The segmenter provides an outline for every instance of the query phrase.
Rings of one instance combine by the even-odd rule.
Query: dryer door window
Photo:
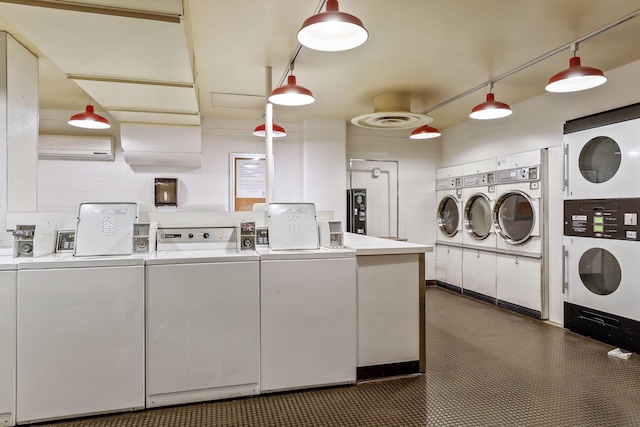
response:
[[[491,210],[490,203],[487,197],[481,194],[476,194],[470,198],[465,207],[465,225],[470,235],[474,238],[480,240],[485,239],[490,234],[491,226]]]
[[[450,236],[454,236],[458,230],[460,222],[460,216],[457,201],[451,196],[446,196],[440,203],[438,210],[438,225],[445,235]]]
[[[621,150],[618,144],[612,138],[604,136],[598,136],[589,140],[581,150],[578,161],[580,173],[588,181],[594,183],[602,183],[611,179],[617,172],[620,167],[621,161]]]
[[[620,285],[622,276],[621,271],[620,264],[612,253],[602,248],[591,248],[584,252],[579,261],[578,267],[580,278],[585,287],[595,294],[600,295],[608,295],[616,291]]]
[[[499,235],[504,239],[511,243],[517,244],[522,243],[530,237],[535,225],[535,212],[531,201],[524,193],[518,192],[512,192],[502,195],[496,202],[494,218],[494,224]]]

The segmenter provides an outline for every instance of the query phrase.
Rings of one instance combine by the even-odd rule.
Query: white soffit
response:
[[[0,12],[41,51],[66,74],[85,76],[120,78],[187,83],[194,83],[193,75],[183,19],[176,23],[56,9],[4,3],[0,3]]]
[[[182,87],[176,86],[143,84],[84,80],[74,80],[80,87],[88,93],[107,111],[114,109],[149,110],[160,112],[198,113],[198,104],[195,90],[192,86]]]
[[[160,124],[170,124],[188,126],[201,126],[201,118],[199,114],[185,114],[163,113],[142,111],[110,110],[109,113],[120,123],[137,123]]]

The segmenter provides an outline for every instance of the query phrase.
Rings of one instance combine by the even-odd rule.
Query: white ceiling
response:
[[[298,47],[296,33],[303,20],[314,14],[323,2],[316,0],[168,0],[0,1],[0,28],[10,33],[40,57],[40,104],[43,109],[81,110],[91,97],[116,120],[192,124],[202,117],[230,118],[262,121],[266,67],[272,67],[272,87],[277,87]],[[296,59],[294,72],[299,84],[313,91],[317,102],[305,107],[274,107],[274,120],[280,123],[297,123],[307,118],[334,118],[348,120],[373,111],[373,98],[379,94],[409,92],[412,112],[422,112],[475,87],[490,82],[516,68],[640,9],[640,0],[402,0],[340,0],[340,10],[360,17],[370,33],[369,41],[356,49],[342,52],[317,52],[302,47]],[[578,52],[583,64],[609,70],[640,59],[640,16],[582,42]],[[512,105],[542,93],[548,77],[567,67],[571,53],[568,49],[495,83],[495,99]],[[471,108],[484,100],[488,86],[429,113],[434,119],[433,126],[443,129],[466,120]],[[132,10],[152,13],[153,18],[124,16]],[[101,8],[87,11],[77,11],[84,6]],[[572,94],[550,94],[546,96],[568,96]],[[177,23],[157,20],[164,17]],[[63,7],[69,10],[41,6]]]

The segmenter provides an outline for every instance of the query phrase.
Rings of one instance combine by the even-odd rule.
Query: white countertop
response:
[[[256,250],[260,255],[261,260],[281,260],[285,259],[289,260],[298,259],[319,259],[342,258],[354,258],[356,254],[354,251],[347,249],[330,249],[322,247],[316,250],[272,250],[267,247],[262,246],[258,246]]]
[[[238,251],[229,249],[225,250],[199,250],[196,249],[192,250],[162,251],[157,251],[148,256],[146,260],[147,265],[181,264],[200,263],[223,262],[258,261],[259,257],[256,251],[249,250],[245,251]]]
[[[379,255],[402,254],[424,253],[433,251],[433,246],[411,243],[407,242],[381,238],[359,234],[345,232],[343,238],[344,247],[355,251],[357,255]]]
[[[13,258],[18,265],[18,270],[65,268],[73,267],[74,268],[101,267],[120,266],[143,266],[146,258],[148,254],[121,255],[105,256],[74,256],[69,252],[60,252],[33,258],[25,257]]]

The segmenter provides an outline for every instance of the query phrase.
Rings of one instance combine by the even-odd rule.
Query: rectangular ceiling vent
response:
[[[114,138],[110,136],[80,136],[58,135],[39,135],[38,151],[39,159],[76,160],[114,161]]]

